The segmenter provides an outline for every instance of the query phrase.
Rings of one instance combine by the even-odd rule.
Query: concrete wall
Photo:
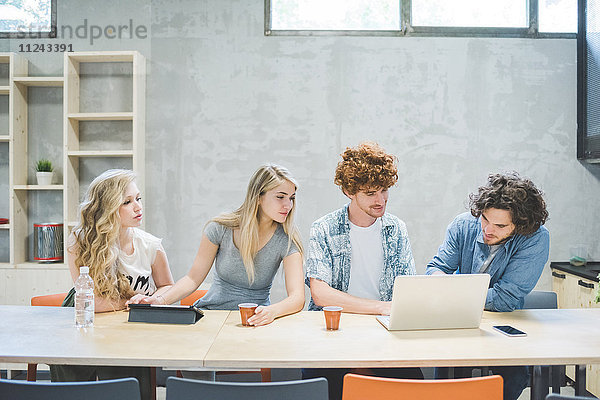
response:
[[[550,213],[551,260],[567,260],[571,244],[586,243],[594,259],[600,258],[600,168],[576,161],[576,40],[546,40],[475,38],[299,37],[264,37],[263,0],[145,1],[90,1],[59,1],[59,24],[75,27],[85,22],[101,26],[132,23],[148,27],[148,38],[97,39],[61,39],[51,43],[72,43],[74,50],[140,50],[148,59],[147,93],[146,226],[149,231],[163,238],[175,277],[181,277],[192,263],[204,223],[213,215],[241,204],[250,173],[262,162],[271,161],[286,165],[301,183],[298,193],[298,222],[306,241],[311,221],[345,203],[345,198],[333,183],[333,172],[341,150],[364,139],[374,140],[399,157],[400,179],[390,196],[388,210],[407,222],[418,272],[422,272],[442,240],[446,226],[456,214],[465,211],[466,196],[484,182],[488,173],[513,169],[530,178],[545,191]],[[61,54],[28,54],[31,74],[54,75],[63,73]],[[19,51],[19,44],[41,42],[49,40],[12,40],[0,40],[0,51]],[[545,271],[538,287],[550,288],[550,271]],[[4,176],[7,162],[0,162],[0,177]],[[5,198],[0,198],[0,211],[5,208]]]

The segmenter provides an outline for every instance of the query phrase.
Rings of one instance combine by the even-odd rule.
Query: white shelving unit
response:
[[[12,180],[11,187],[11,223],[14,227],[11,232],[11,265],[21,265],[29,261],[28,253],[27,238],[32,221],[28,219],[29,209],[29,194],[34,191],[63,190],[63,185],[48,185],[44,186],[28,184],[28,169],[31,161],[28,156],[28,144],[30,132],[28,126],[28,109],[29,87],[63,87],[63,77],[28,77],[28,61],[22,57],[15,55],[15,74],[10,78],[13,110],[12,120],[13,124],[11,150],[13,155],[10,167]]]
[[[137,174],[137,186],[144,192],[145,136],[145,58],[137,51],[117,51],[115,52],[83,52],[65,53],[64,68],[64,103],[65,119],[63,124],[64,134],[64,163],[63,167],[65,192],[63,213],[65,217],[65,239],[76,224],[77,217],[77,207],[80,201],[79,196],[79,172],[80,158],[111,158],[116,157],[132,159],[132,168]],[[122,110],[111,112],[80,112],[80,69],[81,63],[106,63],[108,62],[132,63],[132,101],[131,110]],[[92,149],[81,150],[79,139],[79,123],[85,121],[132,121],[132,145],[130,149],[118,150]]]
[[[0,63],[9,64],[9,85],[0,86],[0,95],[9,96],[9,135],[0,135],[0,142],[9,142],[9,213],[10,223],[0,225],[0,230],[9,232],[9,247],[10,259],[8,263],[0,263],[0,304],[29,304],[29,298],[34,295],[66,291],[72,284],[65,260],[62,264],[46,264],[29,261],[27,240],[29,229],[34,221],[29,221],[29,194],[40,191],[60,192],[63,204],[62,215],[65,240],[76,224],[80,185],[80,160],[84,158],[131,158],[132,168],[138,174],[137,184],[144,191],[145,115],[145,59],[138,51],[117,51],[113,52],[78,52],[64,53],[64,67],[63,76],[53,77],[28,77],[28,61],[16,53],[0,53]],[[28,90],[32,87],[48,87],[63,88],[63,123],[62,146],[63,183],[42,186],[28,183],[28,134]],[[80,112],[80,63],[132,63],[132,104],[130,109],[107,112]],[[80,149],[79,136],[79,123],[84,121],[132,121],[131,148],[110,150],[102,149]]]

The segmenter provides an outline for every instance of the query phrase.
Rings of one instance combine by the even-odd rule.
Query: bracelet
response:
[[[164,297],[161,295],[157,295],[156,297],[159,302],[161,302],[162,305],[166,305],[166,301]]]

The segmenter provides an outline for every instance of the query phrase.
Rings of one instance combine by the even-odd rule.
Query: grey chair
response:
[[[570,396],[565,396],[553,393],[551,393],[546,396],[545,400],[581,400],[598,399],[594,397],[590,397]]]
[[[107,399],[116,400],[140,400],[140,393],[138,380],[134,378],[124,378],[122,379],[86,382],[67,382],[49,383],[33,382],[10,380],[0,380],[0,399],[23,400],[45,400],[50,399],[73,400],[103,400]]]
[[[326,378],[319,378],[295,381],[244,383],[202,381],[179,378],[168,377],[166,387],[166,400],[173,400],[222,400],[273,400],[277,399],[294,400],[328,400],[328,386]]]
[[[527,295],[524,299],[523,309],[554,309],[558,308],[557,295],[555,292],[549,291],[538,291],[534,290]]]

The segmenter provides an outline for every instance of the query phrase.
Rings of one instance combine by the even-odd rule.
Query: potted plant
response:
[[[41,158],[43,159],[38,160],[36,164],[36,176],[38,185],[51,185],[53,176],[53,167],[51,162],[47,159]]]

